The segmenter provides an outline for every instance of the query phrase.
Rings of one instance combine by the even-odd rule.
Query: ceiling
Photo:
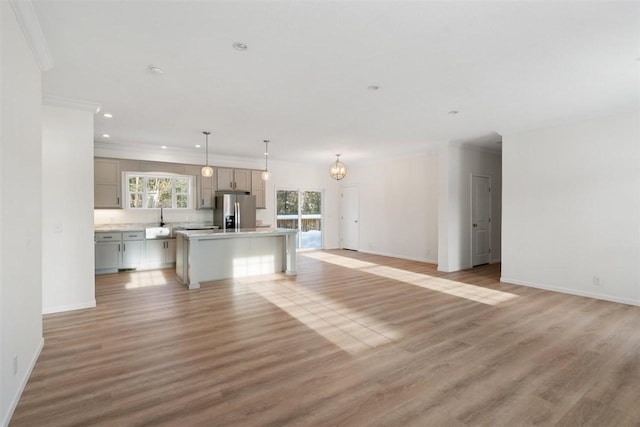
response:
[[[211,153],[259,159],[264,151],[263,139],[270,138],[271,159],[328,162],[339,152],[347,162],[425,151],[433,142],[450,141],[469,143],[498,150],[501,133],[531,129],[597,116],[639,109],[640,6],[638,2],[472,2],[256,1],[33,1],[56,67],[43,75],[43,90],[50,94],[101,103],[103,108],[95,123],[95,143],[156,151],[164,144],[172,150],[204,150],[203,130],[212,131]],[[149,71],[148,65],[159,65],[167,71],[160,76]],[[246,43],[247,51],[234,50],[233,42]],[[114,118],[103,118],[104,111]]]

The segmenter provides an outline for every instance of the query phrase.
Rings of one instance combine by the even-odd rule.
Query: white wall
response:
[[[43,233],[43,266],[42,299],[43,313],[49,313],[91,307],[95,306],[93,227],[93,112],[45,105],[42,113],[43,205],[44,212],[42,220]]]
[[[2,132],[1,136],[0,187],[2,194],[2,205],[0,227],[1,249],[0,265],[2,297],[0,315],[1,334],[0,338],[1,358],[0,419],[3,425],[7,424],[42,346],[42,305],[41,282],[42,278],[41,235],[42,210],[41,205],[41,79],[40,70],[8,2],[0,3],[1,79]],[[13,369],[13,357],[17,357],[17,374]]]
[[[504,136],[503,142],[504,175],[502,281],[634,304],[640,304],[640,133],[638,111],[630,114],[595,119],[575,124]],[[600,279],[600,286],[594,284],[594,275]]]
[[[501,216],[502,173],[501,166],[502,160],[500,152],[452,144],[442,143],[439,148],[438,165],[439,169],[438,176],[439,229],[438,238],[439,247],[438,266],[439,271],[458,271],[472,266],[471,251],[471,179],[472,175],[479,175],[491,177],[491,262],[499,262],[501,254]]]
[[[344,186],[357,186],[359,195],[359,230],[360,236],[359,251],[435,263],[438,255],[438,236],[437,151],[435,150],[423,154],[373,163],[349,165],[347,177],[340,182]]]

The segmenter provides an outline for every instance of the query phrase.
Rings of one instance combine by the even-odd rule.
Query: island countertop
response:
[[[293,229],[277,228],[244,228],[237,231],[234,229],[224,230],[220,229],[214,230],[179,230],[175,233],[181,235],[188,240],[205,240],[216,239],[239,238],[256,237],[261,235],[278,236],[284,236],[297,233],[297,230]]]

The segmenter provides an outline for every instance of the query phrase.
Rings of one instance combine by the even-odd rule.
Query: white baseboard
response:
[[[43,307],[43,314],[49,314],[70,311],[96,307],[96,300],[94,299],[91,301],[74,304],[58,306],[48,307]]]
[[[441,272],[450,273],[459,271],[471,268],[474,266],[470,265],[458,265],[460,266],[456,266],[450,269],[438,267],[437,271]]]
[[[376,251],[368,250],[359,250],[359,252],[364,253],[377,255],[395,258],[404,259],[420,262],[428,263],[433,264],[437,264],[437,260],[431,260],[433,259],[414,257],[408,256]]]
[[[635,300],[626,298],[622,298],[599,293],[566,288],[532,282],[501,276],[500,281],[506,283],[525,286],[540,289],[563,293],[573,295],[597,299],[619,303],[636,306],[640,306],[640,300]]]
[[[42,337],[39,345],[31,360],[28,368],[19,386],[8,410],[5,418],[2,424],[3,427],[7,427],[11,419],[26,385],[30,377],[44,345],[44,339]]]

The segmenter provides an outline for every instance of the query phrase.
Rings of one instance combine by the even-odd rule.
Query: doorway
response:
[[[341,229],[342,231],[341,242],[342,249],[359,250],[359,194],[358,187],[348,186],[350,187],[343,187],[341,194]]]
[[[322,240],[322,191],[312,190],[295,189],[291,190],[277,190],[276,211],[277,228],[298,229],[297,240],[297,249],[320,249],[323,247]]]
[[[472,175],[471,184],[471,208],[472,266],[476,266],[489,263],[491,254],[491,178],[488,176]]]

